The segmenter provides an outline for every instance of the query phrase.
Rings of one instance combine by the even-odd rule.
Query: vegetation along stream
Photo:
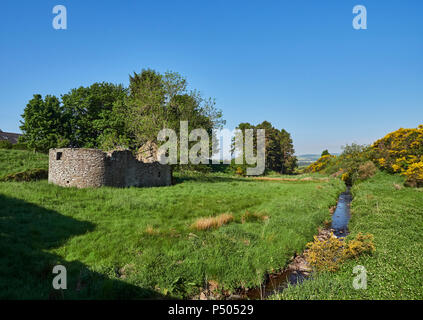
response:
[[[301,283],[309,274],[308,272],[304,272],[295,267],[287,267],[286,269],[279,273],[269,275],[264,283],[259,287],[246,291],[243,298],[254,299],[264,299],[272,295],[285,289],[289,284],[294,285]],[[350,217],[350,205],[352,200],[352,196],[350,190],[350,186],[347,186],[347,190],[339,196],[337,205],[332,217],[331,231],[338,237],[345,237],[348,233],[348,224]]]

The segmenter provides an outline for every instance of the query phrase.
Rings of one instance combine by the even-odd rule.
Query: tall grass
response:
[[[267,273],[284,267],[292,255],[303,250],[306,243],[312,239],[318,228],[328,216],[328,208],[336,203],[338,194],[346,188],[337,178],[326,181],[290,181],[272,182],[212,175],[206,176],[176,177],[177,184],[169,187],[116,189],[112,188],[85,189],[63,188],[49,184],[45,181],[20,183],[16,182],[0,183],[1,206],[0,211],[0,250],[0,297],[47,298],[51,289],[51,266],[58,263],[67,266],[69,287],[80,289],[64,290],[64,298],[130,297],[137,298],[160,294],[177,297],[191,297],[210,279],[230,290],[240,287],[256,287]],[[193,229],[191,226],[204,217],[218,217],[223,211],[232,214],[205,224],[221,227]],[[257,219],[245,212],[260,213]],[[125,268],[125,277],[119,272]]]
[[[193,228],[197,230],[206,230],[214,228],[218,228],[234,220],[234,218],[232,214],[225,213],[219,215],[215,217],[210,217],[200,218],[195,221],[192,225],[192,229]]]
[[[35,153],[30,151],[18,150],[12,150],[0,149],[0,178],[4,177],[4,176],[33,169],[48,169],[48,155],[40,153]]]
[[[423,234],[422,230],[423,222],[423,189],[407,188],[403,187],[404,177],[379,172],[375,176],[364,182],[355,185],[352,189],[354,197],[352,204],[352,218],[349,225],[351,233],[350,237],[354,237],[360,232],[373,234],[376,250],[373,255],[369,255],[344,263],[339,271],[335,273],[319,273],[315,275],[314,279],[305,281],[301,286],[292,287],[273,297],[279,299],[423,299]],[[352,286],[354,277],[353,268],[358,265],[363,265],[367,271],[367,289],[357,290]]]

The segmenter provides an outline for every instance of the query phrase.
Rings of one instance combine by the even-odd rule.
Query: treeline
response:
[[[170,128],[179,133],[179,120],[189,120],[189,131],[193,128],[204,128],[210,135],[212,130],[220,127],[225,123],[222,117],[222,112],[215,107],[215,102],[211,99],[205,99],[196,91],[187,91],[187,81],[177,73],[169,72],[161,74],[153,70],[148,69],[130,76],[129,88],[110,83],[95,83],[88,87],[81,87],[74,89],[59,98],[49,94],[43,99],[41,95],[37,94],[28,103],[22,116],[23,120],[20,127],[23,133],[21,141],[26,143],[30,149],[43,152],[56,147],[73,147],[98,148],[106,150],[115,149],[130,149],[135,150],[149,141],[156,142],[158,132],[163,128]]]
[[[294,154],[295,152],[292,139],[290,133],[283,129],[279,130],[276,128],[268,121],[264,121],[256,126],[249,123],[241,123],[236,127],[243,132],[247,129],[251,129],[255,130],[260,129],[265,129],[265,167],[266,171],[273,171],[284,174],[293,174],[297,166],[297,159]],[[239,166],[238,173],[241,174],[245,172],[245,166]]]
[[[20,139],[29,149],[45,153],[51,148],[64,147],[87,148],[97,148],[105,150],[120,149],[128,149],[136,151],[142,146],[152,142],[158,145],[163,142],[157,141],[157,133],[164,128],[173,129],[179,137],[180,131],[180,121],[188,121],[188,131],[203,127],[211,137],[214,129],[221,129],[225,123],[220,109],[216,108],[215,102],[212,98],[205,99],[197,90],[187,90],[187,80],[177,73],[169,72],[161,74],[151,69],[147,69],[129,76],[129,87],[105,82],[95,83],[91,86],[75,88],[59,97],[52,95],[42,96],[37,94],[29,101],[22,115],[21,128],[23,135]],[[283,173],[292,173],[297,165],[291,137],[287,131],[274,128],[268,121],[255,126],[248,123],[240,123],[238,129],[266,129],[266,169]],[[241,172],[246,166],[241,166]]]

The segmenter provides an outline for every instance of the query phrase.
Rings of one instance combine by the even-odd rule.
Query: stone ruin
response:
[[[159,154],[159,150],[157,144],[151,141],[149,141],[146,143],[138,149],[136,157],[138,161],[140,161],[146,163],[150,163],[158,161],[160,155]]]
[[[81,188],[106,186],[119,187],[146,187],[167,186],[172,184],[172,172],[170,166],[161,164],[157,161],[144,162],[137,159],[130,150],[106,152],[96,149],[74,148],[49,149],[49,168],[48,181],[54,184],[67,187],[76,187]]]

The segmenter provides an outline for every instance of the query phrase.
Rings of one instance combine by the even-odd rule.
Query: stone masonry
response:
[[[157,161],[149,163],[145,163],[137,160],[129,150],[121,151],[106,152],[96,149],[74,148],[62,148],[60,149],[50,149],[49,154],[49,182],[60,186],[81,188],[106,186],[119,187],[128,187],[132,186],[141,187],[167,186],[172,184],[172,174],[170,166],[161,164]]]

